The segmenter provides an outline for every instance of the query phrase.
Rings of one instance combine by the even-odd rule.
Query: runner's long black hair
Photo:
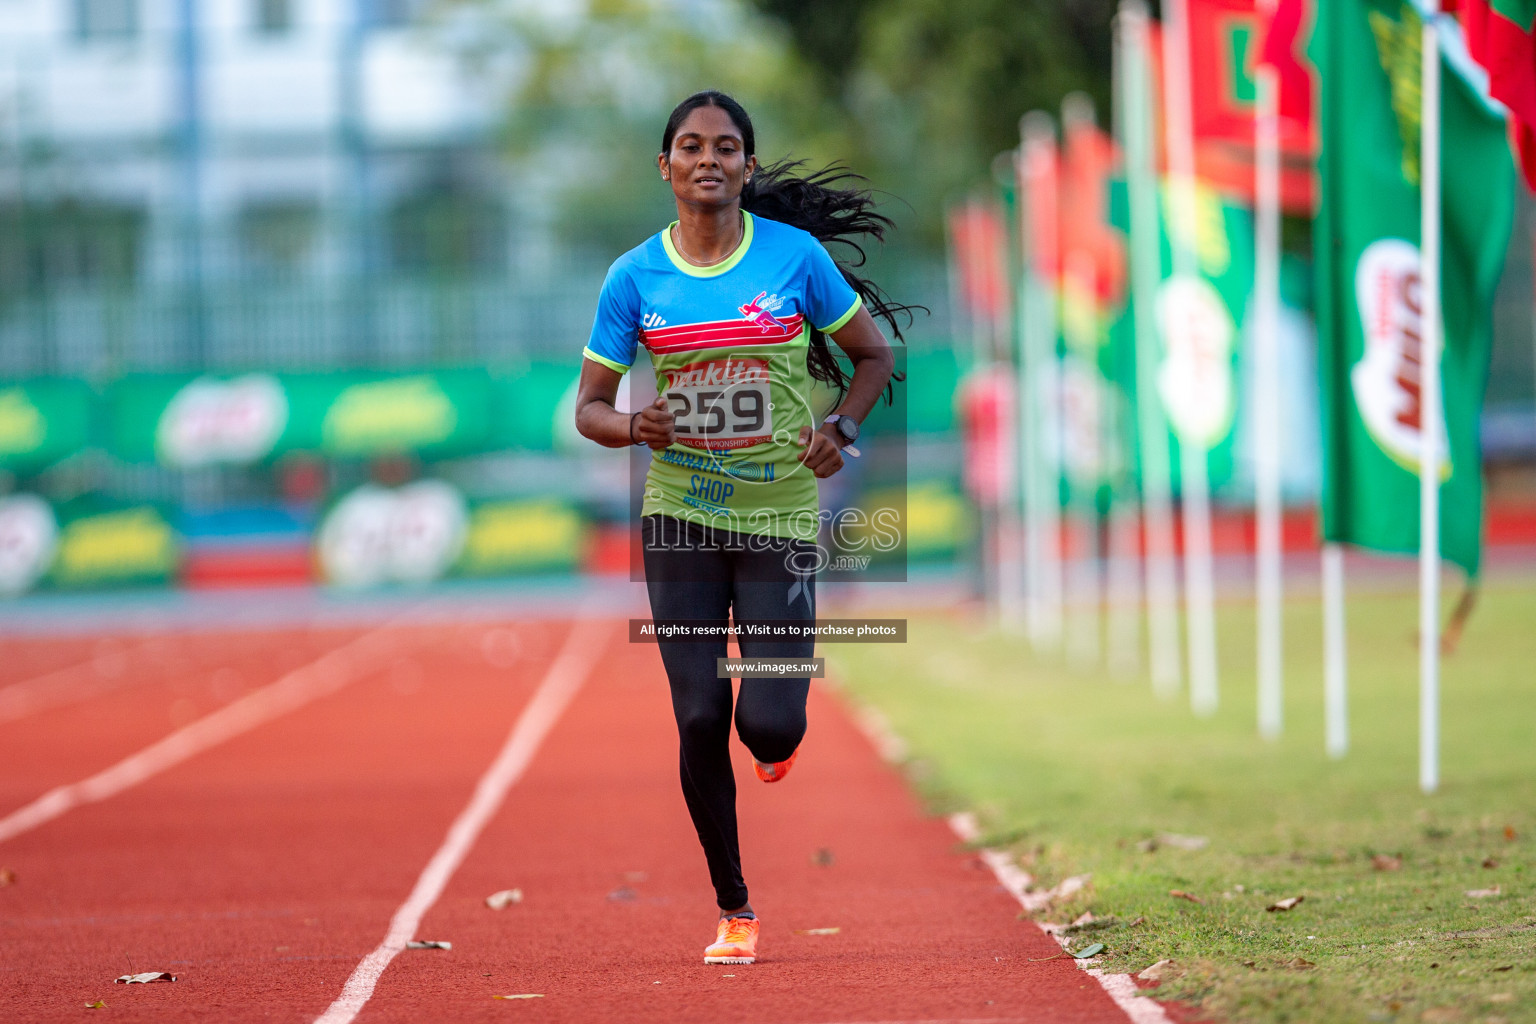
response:
[[[868,260],[862,240],[865,235],[881,243],[895,224],[876,210],[873,193],[865,185],[865,178],[838,164],[807,174],[804,161],[784,159],[758,168],[741,193],[742,210],[805,230],[824,244],[838,243],[852,251],[847,260],[834,258],[845,280],[860,295],[871,314],[885,321],[895,339],[902,340],[901,316],[911,325],[914,310],[926,308],[894,302],[879,286],[854,272]],[[750,117],[736,100],[717,90],[704,90],[691,95],[676,106],[667,120],[662,141],[661,154],[669,154],[675,134],[692,110],[713,105],[725,111],[742,135],[745,156],[755,156],[755,134]],[[828,345],[825,333],[811,326],[808,366],[811,376],[835,388],[842,399],[850,380]],[[904,380],[904,373],[893,373],[892,381]],[[890,403],[893,393],[888,384],[885,399]]]

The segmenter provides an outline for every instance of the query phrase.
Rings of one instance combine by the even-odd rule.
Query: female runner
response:
[[[678,220],[613,263],[604,282],[579,384],[575,423],[583,435],[608,447],[646,444],[653,450],[642,508],[643,560],[654,621],[724,626],[733,611],[737,624],[770,621],[813,625],[819,515],[816,480],[839,472],[863,421],[893,376],[893,355],[870,311],[886,320],[899,339],[895,316],[908,308],[886,301],[878,289],[835,263],[821,243],[842,240],[864,255],[853,239],[866,234],[881,239],[890,220],[874,212],[866,189],[834,187],[854,176],[832,171],[796,178],[796,163],[759,168],[752,123],[740,105],[722,93],[705,90],[679,103],[667,121],[657,164],[676,201]],[[741,872],[729,737],[733,714],[731,680],[716,675],[716,660],[728,653],[724,633],[709,642],[660,641],[680,738],[680,774],[685,801],[704,851],[719,910],[716,941],[705,949],[704,963],[752,963],[760,929]],[[735,728],[764,782],[781,780],[794,762],[805,728],[809,678],[742,679],[734,710]],[[644,343],[656,374],[658,399],[628,415],[614,408],[619,382],[634,362],[638,343]],[[738,636],[742,657],[811,657],[814,639],[775,642]],[[829,416],[811,408],[812,377],[835,387],[839,399]],[[830,335],[854,366],[849,380],[825,342]]]

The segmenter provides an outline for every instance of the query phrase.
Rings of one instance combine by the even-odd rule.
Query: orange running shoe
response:
[[[716,941],[706,948],[704,958],[705,964],[752,964],[755,960],[757,939],[759,932],[759,921],[755,918],[731,917],[719,920]]]
[[[794,763],[798,755],[798,747],[787,760],[777,763],[767,764],[753,759],[754,770],[757,776],[761,781],[769,783],[781,780],[788,772]]]

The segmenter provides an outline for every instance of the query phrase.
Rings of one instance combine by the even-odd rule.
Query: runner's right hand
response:
[[[642,410],[636,420],[635,432],[636,438],[654,450],[665,449],[675,442],[675,418],[669,407],[665,396],[658,396],[654,402]]]

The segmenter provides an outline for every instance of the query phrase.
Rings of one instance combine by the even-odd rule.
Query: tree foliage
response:
[[[1019,117],[1032,108],[1054,110],[1069,91],[1085,90],[1108,116],[1112,0],[588,0],[557,4],[528,0],[439,0],[439,9],[472,15],[475,61],[516,67],[504,131],[509,151],[530,160],[567,238],[601,247],[641,239],[671,207],[653,169],[661,127],[673,103],[699,88],[714,87],[737,95],[757,122],[760,158],[799,157],[818,165],[840,161],[867,176],[876,188],[898,195],[909,207],[890,210],[904,225],[920,227],[930,242],[940,240],[943,202],[988,179],[994,155],[1016,145]]]
[[[818,0],[751,0],[758,9],[780,21],[788,29],[801,56],[859,131],[862,152],[880,177],[915,204],[928,209],[940,198],[987,179],[993,155],[1017,145],[1019,117],[1033,108],[1054,110],[1068,92],[1083,91],[1093,98],[1104,119],[1109,114],[1112,0],[850,0],[833,4]]]

